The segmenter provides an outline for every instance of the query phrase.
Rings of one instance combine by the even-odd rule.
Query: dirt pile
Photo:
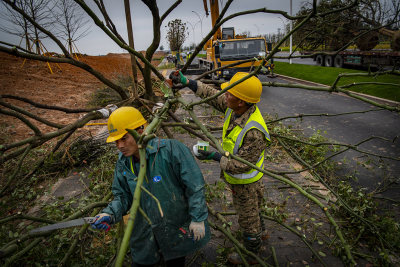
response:
[[[0,52],[0,95],[13,95],[28,98],[38,103],[69,108],[85,108],[92,94],[99,88],[104,86],[98,79],[89,73],[77,67],[67,64],[60,64],[32,61],[34,60],[26,60]],[[78,59],[89,65],[110,80],[115,80],[118,76],[131,74],[129,54],[109,54],[104,56],[83,56]],[[7,99],[2,100],[20,107],[34,114],[42,117],[50,121],[64,124],[68,124],[79,118],[80,114],[66,114],[63,112],[38,109],[28,104],[19,101]],[[9,116],[0,115],[0,135],[10,136],[11,141],[19,140],[33,135],[33,132],[24,124],[17,119]],[[52,131],[56,130],[35,121],[34,123],[44,132]],[[10,142],[10,140],[1,139],[0,143]],[[159,63],[159,60],[152,63],[155,64]],[[155,54],[155,58],[160,57]],[[50,67],[53,73],[50,72]]]

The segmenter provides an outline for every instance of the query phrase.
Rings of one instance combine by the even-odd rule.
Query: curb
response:
[[[400,104],[400,102],[395,101],[377,97],[375,96],[368,95],[361,93],[351,91],[351,93],[356,95],[371,99],[375,101],[377,101],[385,103],[389,105],[399,106]],[[279,74],[274,74],[278,77],[288,81],[295,81],[303,84],[307,84],[312,85],[324,87],[328,88],[329,86],[322,84],[304,80]],[[334,93],[341,95],[351,97],[343,93],[333,92]]]

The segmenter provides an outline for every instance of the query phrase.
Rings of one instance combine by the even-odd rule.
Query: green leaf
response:
[[[297,230],[300,231],[303,229],[299,226],[296,226]]]
[[[160,88],[162,92],[163,92],[165,97],[169,97],[170,92],[170,88],[166,85],[163,83],[162,82]]]
[[[320,251],[319,250],[318,254],[323,257],[326,257],[326,254],[324,252]]]

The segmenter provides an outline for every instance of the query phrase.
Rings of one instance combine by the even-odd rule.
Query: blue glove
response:
[[[96,216],[96,221],[90,225],[94,229],[102,230],[106,230],[106,232],[110,229],[111,219],[112,219],[110,214],[105,213],[101,213]]]

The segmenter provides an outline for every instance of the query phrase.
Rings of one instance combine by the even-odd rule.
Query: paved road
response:
[[[305,130],[305,134],[309,136],[319,129],[326,132],[325,136],[338,142],[351,144],[355,144],[371,136],[380,136],[392,140],[400,134],[400,115],[396,113],[387,111],[376,111],[367,113],[328,117],[312,117],[304,118],[300,123],[293,119],[285,121],[286,124],[295,124],[299,127]],[[278,117],[290,116],[296,114],[316,114],[325,113],[332,114],[355,111],[362,111],[376,109],[374,106],[346,96],[291,88],[273,87],[263,87],[262,100],[259,104],[260,109],[263,113],[278,114]],[[335,160],[342,161],[345,156],[348,160],[349,164],[343,164],[344,168],[338,173],[341,175],[354,175],[358,180],[359,185],[371,189],[383,182],[385,177],[390,177],[398,181],[393,187],[382,195],[391,198],[400,199],[400,192],[399,188],[400,178],[400,162],[391,160],[385,160],[381,163],[376,157],[372,157],[374,164],[367,162],[368,158],[357,152],[352,151],[336,157]],[[393,142],[385,142],[378,140],[370,141],[360,146],[359,148],[383,155],[400,158],[400,137]],[[273,80],[277,82],[286,82],[276,78],[271,79],[261,75],[261,81]],[[373,170],[368,170],[360,165],[361,162],[367,163],[368,168],[373,167]],[[386,166],[380,166],[383,162]]]
[[[315,61],[311,58],[293,58],[292,61],[292,63],[299,64],[312,65],[316,65]],[[274,55],[276,56],[280,56],[285,57],[289,56],[290,53],[288,52],[279,52]],[[282,59],[274,58],[275,61],[284,62],[289,62],[289,59]],[[293,56],[299,56],[300,54],[301,53],[295,52]]]

